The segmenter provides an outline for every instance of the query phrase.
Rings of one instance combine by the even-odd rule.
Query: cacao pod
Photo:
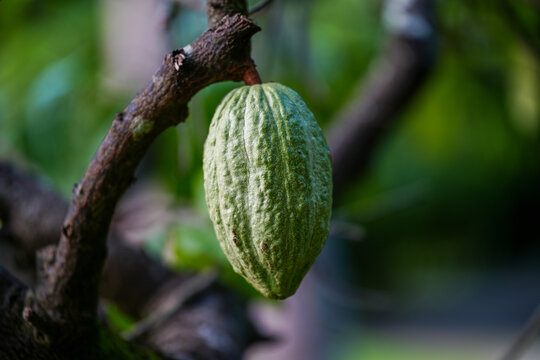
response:
[[[235,271],[240,274],[260,292],[269,298],[282,299],[294,294],[303,278],[322,249],[328,235],[332,201],[332,180],[330,151],[320,128],[313,115],[304,102],[296,92],[278,83],[268,83],[260,85],[245,86],[234,90],[225,97],[214,115],[205,145],[203,163],[205,193],[210,216],[218,239],[223,250]]]

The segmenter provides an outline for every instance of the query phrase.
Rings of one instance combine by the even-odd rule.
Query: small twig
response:
[[[170,318],[182,308],[186,302],[209,287],[217,278],[218,272],[215,270],[194,276],[168,295],[168,301],[159,311],[152,314],[146,318],[134,325],[134,327],[122,335],[126,340],[131,341],[136,340],[154,329]]]
[[[540,332],[540,305],[535,310],[533,314],[505,354],[500,360],[517,360],[521,358],[526,352],[534,342],[535,338],[537,337]]]
[[[259,12],[265,8],[273,2],[273,0],[264,0],[257,4],[252,8],[249,10],[249,14],[250,16],[255,14]]]

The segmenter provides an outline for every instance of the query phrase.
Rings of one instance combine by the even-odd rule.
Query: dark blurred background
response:
[[[282,303],[265,302],[232,272],[219,248],[207,215],[202,184],[202,151],[212,114],[224,95],[240,83],[221,83],[205,89],[191,101],[189,120],[159,137],[139,169],[138,181],[118,208],[115,223],[125,236],[178,270],[220,268],[222,282],[253,299],[253,314],[263,328],[279,337],[279,342],[256,347],[249,352],[248,359],[484,359],[501,357],[540,302],[540,159],[540,2],[536,0],[357,1],[349,0],[276,0],[253,17],[263,30],[253,39],[253,56],[263,81],[278,81],[298,91],[331,139],[339,139],[339,131],[354,121],[355,107],[362,104],[382,116],[380,131],[368,141],[363,169],[342,170],[345,185],[339,189],[330,241],[295,297]],[[36,173],[68,199],[113,119],[154,74],[166,52],[192,42],[207,26],[203,1],[149,0],[120,0],[82,1],[0,0],[0,157]],[[405,77],[406,85],[398,83],[401,70],[410,75],[412,70],[399,66],[410,56],[423,65],[421,77]],[[390,92],[403,85],[400,102],[379,102],[374,92]],[[111,305],[110,318],[124,328],[130,324]],[[534,346],[523,359],[539,358],[540,347]],[[431,9],[414,8],[415,3],[430,3]],[[395,107],[385,116],[385,107]]]

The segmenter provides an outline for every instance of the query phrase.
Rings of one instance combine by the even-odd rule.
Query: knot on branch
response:
[[[225,16],[214,26],[210,28],[196,41],[191,45],[183,49],[186,56],[202,64],[206,63],[207,69],[217,75],[221,75],[234,73],[239,65],[244,65],[251,63],[250,50],[250,40],[253,35],[262,29],[251,20],[240,14],[236,14],[232,16]],[[235,80],[241,80],[241,76]],[[194,58],[196,53],[197,58]]]

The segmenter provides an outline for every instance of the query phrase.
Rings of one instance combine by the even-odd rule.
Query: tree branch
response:
[[[207,0],[207,13],[209,26],[215,26],[223,17],[235,14],[240,14],[246,16],[248,15],[247,5],[247,1],[243,0]]]
[[[120,197],[134,180],[134,172],[140,160],[152,142],[162,131],[183,121],[187,115],[187,103],[198,90],[215,82],[227,80],[240,81],[246,69],[253,65],[249,53],[249,38],[260,29],[243,15],[237,15],[225,17],[193,43],[180,50],[173,51],[165,57],[163,64],[146,87],[114,121],[110,130],[90,164],[80,184],[75,187],[69,211],[63,226],[60,241],[55,251],[44,254],[44,267],[37,291],[37,298],[40,306],[45,309],[50,320],[61,326],[72,325],[74,331],[68,334],[73,337],[82,336],[76,331],[95,322],[97,303],[97,292],[99,280],[106,253],[106,238],[115,206]]]
[[[166,56],[162,65],[145,89],[114,120],[110,130],[90,164],[80,184],[75,186],[71,203],[63,225],[58,246],[51,245],[39,251],[38,258],[40,266],[36,297],[24,286],[17,283],[0,268],[0,293],[4,308],[7,303],[12,311],[5,311],[0,316],[0,355],[12,358],[41,358],[45,359],[70,358],[91,359],[95,358],[144,359],[151,357],[149,353],[126,344],[120,339],[111,339],[104,329],[97,326],[98,285],[106,255],[106,241],[113,212],[120,197],[133,181],[136,167],[153,140],[168,127],[176,125],[187,117],[187,103],[196,92],[212,83],[227,80],[238,81],[244,79],[246,71],[254,72],[254,64],[250,57],[250,37],[260,29],[244,16],[247,8],[245,1],[209,0],[209,21],[212,27],[193,43]],[[145,344],[172,358],[184,357],[188,354],[204,359],[239,359],[245,347],[257,338],[257,333],[245,315],[244,303],[230,294],[223,296],[223,290],[216,284],[195,295],[200,301],[190,301],[190,307],[174,315],[162,325],[169,329],[159,335],[160,328],[156,327],[144,340]],[[130,310],[136,314],[150,302],[158,306],[166,297],[158,283],[182,285],[186,276],[173,276],[165,269],[154,266],[152,261],[143,257],[135,257],[129,261],[119,261],[123,270],[133,274],[150,266],[159,270],[155,274],[145,273],[147,281],[154,274],[159,280],[152,284],[153,295],[138,303]],[[28,250],[49,242],[30,237],[13,219],[14,212],[22,214],[30,211],[8,203],[0,205],[0,217],[7,219],[11,230],[21,234],[29,241],[23,244]],[[178,337],[169,335],[175,330],[182,336],[189,334],[187,345],[178,345]],[[31,218],[41,226],[57,223],[57,217],[44,222]],[[203,332],[192,330],[202,323],[200,319],[208,319]],[[47,198],[47,202],[56,203],[62,202],[46,194],[38,198]],[[222,341],[227,335],[233,340],[216,347],[216,340]],[[60,205],[54,212],[64,214],[65,208]],[[51,237],[61,228],[53,226],[50,231]],[[182,326],[190,326],[189,331],[182,331]],[[43,208],[36,207],[41,217]],[[10,289],[17,289],[13,297]],[[8,195],[0,192],[0,198]]]
[[[386,48],[373,72],[364,85],[361,92],[335,121],[328,137],[333,159],[334,199],[338,200],[348,185],[363,176],[377,146],[384,135],[394,127],[399,114],[423,85],[435,62],[435,32],[432,26],[433,0],[415,0],[408,2],[393,0],[387,4],[384,16],[386,25],[391,35]]]

